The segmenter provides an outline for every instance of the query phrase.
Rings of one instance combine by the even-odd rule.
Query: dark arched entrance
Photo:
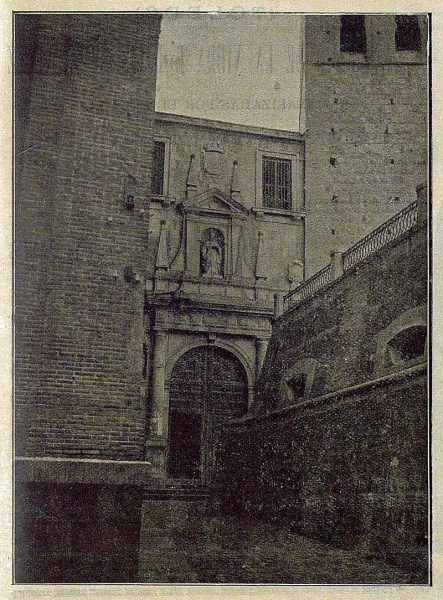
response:
[[[221,348],[213,346],[201,346],[187,352],[179,358],[172,372],[170,383],[168,476],[176,478],[201,478],[207,481],[213,460],[214,434],[217,422],[230,417],[237,417],[247,412],[247,380],[245,371],[239,360],[231,353]]]

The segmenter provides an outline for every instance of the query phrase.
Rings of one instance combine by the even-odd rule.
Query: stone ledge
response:
[[[15,462],[15,481],[20,482],[44,482],[98,484],[120,485],[124,484],[135,485],[147,485],[156,481],[160,478],[160,473],[151,463],[144,461],[127,461],[42,457],[16,457]]]
[[[235,420],[233,419],[223,424],[222,428],[239,427],[255,422],[259,422],[270,419],[282,417],[286,415],[290,415],[296,418],[305,415],[311,409],[337,403],[350,398],[355,400],[354,395],[366,390],[398,383],[404,380],[414,379],[427,374],[427,361],[418,365],[382,376],[365,382],[331,392],[306,400],[302,402],[260,414],[248,414]]]

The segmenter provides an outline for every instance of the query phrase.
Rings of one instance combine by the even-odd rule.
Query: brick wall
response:
[[[157,52],[160,18],[152,15],[41,15],[35,33],[35,64],[26,66],[29,95],[18,99],[24,119],[23,150],[16,163],[16,404],[18,453],[28,455],[141,458],[145,418],[139,386],[142,375],[143,285],[124,280],[125,267],[144,275],[148,225],[140,209],[147,207],[150,179]],[[127,175],[135,178],[135,210],[129,211],[124,204],[124,182]],[[18,53],[23,39],[17,38]]]
[[[305,101],[306,143],[306,264],[308,277],[325,265],[332,250],[344,250],[414,200],[416,183],[427,178],[427,71],[426,62],[427,24],[425,16],[421,16],[422,48],[419,52],[395,51],[395,15],[366,15],[367,54],[340,53],[340,16],[322,16],[306,18]]]

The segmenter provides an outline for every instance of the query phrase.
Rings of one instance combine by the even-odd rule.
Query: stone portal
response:
[[[200,478],[207,481],[210,475],[214,452],[214,432],[219,421],[231,417],[238,417],[246,413],[248,408],[248,389],[246,373],[240,361],[232,354],[226,350],[215,346],[207,345],[189,350],[179,358],[173,370],[170,382],[168,476],[175,478]]]

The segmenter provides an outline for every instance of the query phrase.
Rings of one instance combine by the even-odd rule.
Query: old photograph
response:
[[[430,84],[432,15],[415,13],[91,12],[15,12],[13,19],[14,135],[14,583],[19,584],[119,584],[431,585],[430,393],[428,384],[430,267]]]

